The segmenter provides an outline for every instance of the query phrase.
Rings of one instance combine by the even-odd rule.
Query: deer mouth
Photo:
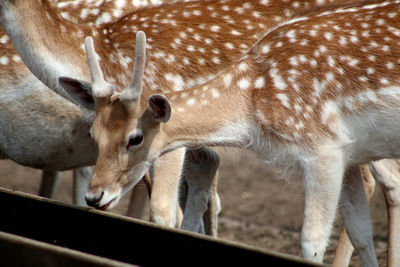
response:
[[[106,211],[110,206],[117,198],[116,197],[114,198],[104,205],[102,206],[97,206],[96,209],[104,211]]]

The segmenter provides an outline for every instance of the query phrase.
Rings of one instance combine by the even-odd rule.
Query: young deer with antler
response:
[[[88,164],[95,164],[97,149],[89,134],[89,129],[94,117],[93,112],[79,107],[45,87],[24,65],[7,35],[0,28],[1,44],[0,42],[1,62],[5,67],[0,69],[0,85],[3,89],[3,94],[0,99],[3,104],[0,109],[3,119],[3,125],[0,138],[3,158],[9,158],[21,164],[45,169],[40,194],[49,198],[58,174],[55,170],[63,170]],[[123,5],[112,3],[97,3],[95,8],[87,9],[91,4],[82,2],[73,4],[60,1],[54,4],[61,15],[71,20],[89,24],[94,22],[98,27],[107,22],[102,19],[115,20],[115,15],[121,16],[121,12],[126,13],[137,8],[128,2]],[[74,181],[79,180],[75,183],[74,202],[78,204],[85,205],[84,194],[86,193],[91,172],[89,168],[82,168],[74,171]],[[192,167],[206,163],[204,167],[208,166],[209,176],[214,176],[216,169],[211,165],[207,165],[207,160],[192,157],[186,161],[193,163],[186,166],[185,177],[197,177],[197,172],[193,173]],[[142,208],[143,195],[137,194],[132,193],[132,197],[135,197],[135,202],[131,201],[128,213],[134,216],[142,216],[138,213]],[[214,181],[213,188],[210,217],[215,217],[218,209],[215,205],[219,205]],[[216,236],[216,219],[206,218],[209,222],[207,232]],[[189,181],[190,185],[188,189],[191,192],[201,191],[200,184]],[[155,190],[167,190],[161,185],[155,183]],[[162,177],[162,170],[155,169],[156,176]],[[171,194],[175,198],[176,188],[170,186]],[[158,201],[166,207],[165,198]],[[153,194],[153,202],[157,201],[157,194]],[[172,202],[172,213],[177,209]],[[190,194],[187,202],[192,203]],[[51,8],[48,2],[46,8]],[[177,178],[181,175],[175,172]],[[157,210],[153,213],[157,217]],[[139,4],[144,5],[144,0]],[[169,210],[163,212],[168,214]]]
[[[85,205],[84,196],[86,192],[91,174],[90,168],[81,166],[94,164],[97,152],[95,145],[88,133],[93,119],[93,115],[54,93],[42,83],[26,68],[6,33],[0,27],[0,86],[2,93],[0,97],[0,113],[2,117],[0,139],[1,154],[0,158],[8,158],[23,165],[43,169],[42,182],[39,195],[47,197],[51,197],[57,180],[59,176],[59,171],[74,168],[74,193],[73,200],[76,204]],[[82,1],[73,3],[69,1],[53,1],[52,4],[63,17],[82,23],[95,24],[99,26],[124,14],[131,12],[144,5],[149,5],[149,1],[142,1],[136,4],[129,2],[123,4],[112,2],[98,1],[94,7],[92,1]],[[157,0],[153,0],[152,4],[161,2]]]
[[[327,244],[346,171],[359,173],[358,165],[377,159],[399,157],[400,151],[399,114],[400,83],[399,45],[396,40],[400,32],[396,27],[400,18],[400,2],[386,1],[377,4],[364,4],[312,13],[294,18],[268,32],[244,58],[211,81],[184,91],[152,95],[145,101],[141,101],[141,82],[144,64],[144,51],[137,52],[135,69],[131,85],[121,93],[115,92],[112,86],[104,81],[89,38],[87,39],[88,57],[93,79],[92,88],[96,101],[96,119],[92,127],[93,136],[99,147],[100,155],[107,151],[108,157],[99,157],[96,166],[96,173],[91,184],[90,193],[99,197],[108,191],[107,199],[119,198],[118,182],[133,174],[138,180],[158,156],[183,146],[196,147],[205,145],[236,146],[252,150],[272,165],[292,176],[300,175],[304,177],[306,194],[304,221],[302,236],[303,257],[321,262]],[[352,240],[359,252],[364,266],[378,266],[373,248],[371,227],[365,195],[358,175],[347,175],[341,203],[346,226]],[[141,31],[136,48],[144,47],[144,35]]]
[[[1,150],[1,158],[11,159],[20,164],[32,167],[43,169],[42,181],[38,195],[51,197],[58,179],[60,175],[58,171],[74,168],[74,193],[73,200],[75,204],[85,205],[84,195],[86,192],[91,174],[90,167],[77,167],[95,163],[96,148],[87,132],[91,124],[92,116],[50,90],[42,83],[26,68],[6,33],[0,28],[0,85],[2,93],[0,97],[1,105],[0,110],[2,121],[0,142]],[[81,12],[92,5],[88,2],[72,3],[68,1],[52,1],[52,5],[65,17],[71,20],[87,23],[94,22],[98,25],[104,24],[104,14],[109,14],[108,19],[113,18],[119,12],[125,13],[139,8],[128,2],[123,6],[117,6],[112,3],[99,2],[96,6],[96,11],[92,10],[83,16]]]

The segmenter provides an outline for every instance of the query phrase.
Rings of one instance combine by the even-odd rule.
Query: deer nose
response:
[[[95,208],[98,207],[100,202],[104,195],[104,191],[101,191],[101,192],[97,194],[92,194],[94,193],[89,192],[85,195],[85,199],[88,206],[95,207]]]

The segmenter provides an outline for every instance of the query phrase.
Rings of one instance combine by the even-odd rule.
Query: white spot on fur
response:
[[[184,82],[182,76],[181,76],[177,74],[175,75],[171,73],[168,73],[164,75],[164,76],[167,81],[169,81],[174,84],[173,89],[175,91],[180,91],[182,90],[184,86]]]
[[[191,98],[185,103],[190,106],[195,104],[196,102],[197,101],[193,98]]]
[[[326,32],[325,34],[324,32],[324,37],[329,41],[331,41],[333,37],[333,34],[330,32]]]
[[[240,89],[245,90],[249,88],[250,84],[250,83],[246,78],[242,78],[242,79],[238,81],[238,85]]]
[[[9,40],[8,34],[7,36],[6,34],[4,35],[0,38],[0,43],[4,44],[8,42]]]
[[[265,83],[265,81],[264,77],[260,76],[262,77],[258,77],[255,82],[254,87],[255,85],[255,88],[259,89],[263,87]]]
[[[248,69],[248,65],[246,63],[242,62],[243,63],[240,63],[238,67],[240,71],[244,72],[245,71]]]
[[[342,45],[346,45],[347,44],[347,40],[345,36],[340,36],[339,39],[339,44]]]
[[[204,58],[200,58],[199,57],[198,62],[200,65],[205,65],[206,64],[206,60]]]
[[[276,97],[280,100],[281,104],[287,108],[290,108],[289,100],[286,94],[280,93],[275,95],[277,96]]]
[[[192,52],[196,51],[195,50],[195,47],[192,45],[188,45],[187,47],[187,51]]]
[[[309,32],[310,36],[315,37],[317,36],[317,31],[315,30],[310,30]]]
[[[279,90],[283,90],[287,88],[287,85],[283,79],[278,73],[278,70],[275,68],[271,68],[269,72],[270,75],[276,88]]]
[[[270,44],[267,44],[262,46],[262,51],[260,51],[264,54],[266,54],[270,52]]]
[[[234,49],[234,45],[233,44],[228,42],[229,43],[225,43],[225,47],[226,47],[231,50]]]
[[[216,99],[220,96],[220,94],[217,89],[213,88],[211,88],[211,93],[213,98]]]
[[[253,17],[258,18],[261,16],[261,13],[257,11],[253,11],[252,13]]]
[[[223,82],[225,87],[229,87],[231,84],[232,80],[232,76],[231,74],[227,74],[223,76]]]
[[[189,65],[190,64],[190,60],[186,57],[183,58],[183,62],[185,65]]]
[[[371,74],[375,73],[375,69],[371,67],[369,67],[366,69],[368,74]]]
[[[332,101],[327,101],[323,107],[322,113],[321,116],[321,122],[326,125],[328,122],[329,118],[337,114],[338,114],[338,107],[336,103]]]
[[[216,64],[220,64],[221,61],[220,60],[218,57],[213,57],[212,60],[212,62]]]
[[[231,34],[237,36],[238,36],[242,34],[236,30],[233,30],[232,29]]]
[[[5,65],[7,65],[9,61],[8,57],[4,56],[0,58],[0,64]]]
[[[386,68],[388,68],[390,70],[394,68],[394,66],[393,62],[388,61],[390,62],[386,63]]]
[[[384,78],[381,78],[380,81],[383,85],[388,85],[389,83],[388,79]]]
[[[19,55],[13,55],[12,58],[13,61],[16,62],[22,62],[22,61]]]
[[[105,12],[101,14],[97,19],[95,23],[97,25],[99,25],[110,22],[112,18],[112,16],[107,12]]]
[[[214,25],[210,27],[210,30],[214,32],[218,32],[219,31],[221,27],[217,25]]]
[[[334,67],[335,63],[335,60],[331,57],[333,56],[328,56],[328,64],[330,67]]]
[[[164,58],[165,56],[165,52],[161,51],[157,52],[154,54],[155,59],[156,58]]]
[[[235,13],[236,12],[239,14],[243,14],[244,13],[244,9],[240,7],[236,7],[235,9]]]
[[[362,82],[367,82],[368,80],[368,78],[364,76],[360,76],[359,78],[358,76],[358,80]]]
[[[293,56],[289,58],[289,63],[293,66],[298,66],[298,61],[297,56]]]

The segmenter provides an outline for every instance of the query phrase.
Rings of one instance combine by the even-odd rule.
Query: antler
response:
[[[136,35],[135,59],[133,74],[132,78],[129,85],[120,95],[120,99],[124,104],[128,105],[133,102],[135,102],[140,99],[142,91],[142,83],[145,65],[146,59],[146,36],[143,31],[139,31]]]
[[[85,48],[88,61],[89,68],[91,73],[92,85],[92,92],[95,97],[100,98],[106,97],[112,95],[114,91],[113,86],[105,81],[103,74],[98,61],[96,57],[96,53],[94,48],[93,39],[89,36],[85,38]]]

